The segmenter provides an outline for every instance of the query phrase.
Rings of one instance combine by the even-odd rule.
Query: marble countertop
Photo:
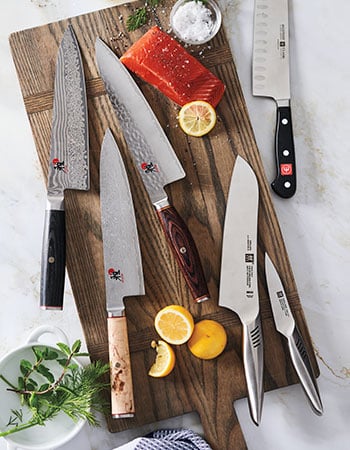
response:
[[[350,298],[350,183],[347,174],[350,155],[348,132],[350,120],[349,93],[350,60],[349,55],[350,30],[348,23],[350,4],[346,0],[316,1],[290,0],[292,110],[298,171],[298,192],[291,200],[284,200],[272,195],[313,342],[321,373],[318,381],[325,411],[321,418],[313,414],[299,384],[265,394],[262,423],[258,429],[251,423],[246,399],[235,402],[235,406],[249,450],[348,449],[350,440]],[[45,188],[8,43],[8,35],[12,32],[111,6],[122,2],[106,0],[16,0],[2,4],[0,18],[0,51],[1,57],[0,80],[0,135],[2,163],[0,169],[1,224],[0,229],[0,278],[2,313],[0,317],[0,357],[11,349],[24,343],[29,333],[43,323],[59,326],[72,342],[83,336],[68,279],[65,294],[65,308],[63,312],[39,311],[40,259],[44,208],[46,204]],[[253,97],[251,90],[251,72],[253,0],[220,0],[225,30],[230,43],[268,179],[274,178],[273,144],[275,123],[275,105],[273,100]],[[113,434],[108,432],[102,419],[102,427],[98,429],[84,428],[74,440],[64,446],[61,450],[110,450],[154,428],[152,424],[143,429]],[[198,416],[191,414],[161,423],[156,426],[187,426],[200,433],[201,428]],[[0,450],[7,448],[5,440],[0,438]]]

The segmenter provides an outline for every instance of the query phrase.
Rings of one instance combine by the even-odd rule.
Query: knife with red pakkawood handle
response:
[[[145,295],[142,265],[134,208],[128,180],[123,161],[111,131],[107,129],[102,146],[100,164],[100,193],[105,279],[108,334],[111,384],[111,412],[113,418],[120,418],[133,417],[135,410],[134,403],[132,377],[127,327],[127,321],[125,313],[124,297]]]
[[[185,173],[168,139],[146,99],[129,73],[116,55],[99,37],[96,41],[96,55],[98,67],[108,95],[118,118],[127,144],[151,201],[156,211],[166,237],[193,297],[197,303],[209,299],[208,289],[197,248],[189,229],[175,208],[170,203],[163,187],[184,177]]]

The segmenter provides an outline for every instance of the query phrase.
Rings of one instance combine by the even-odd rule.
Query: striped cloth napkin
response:
[[[118,447],[118,450],[212,450],[211,448],[202,437],[190,430],[186,429],[164,429],[155,431],[141,438],[138,438],[127,444],[121,447]]]

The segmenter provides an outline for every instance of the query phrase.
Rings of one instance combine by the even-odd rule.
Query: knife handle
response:
[[[198,303],[209,299],[208,289],[197,248],[192,236],[186,224],[173,206],[169,204],[156,209],[159,218],[166,236],[177,261],[178,262],[194,300]]]
[[[275,143],[275,151],[277,175],[275,179],[271,184],[272,188],[276,194],[283,198],[290,198],[296,193],[296,176],[295,153],[292,124],[291,110],[290,106],[283,106],[277,105],[277,117]]]
[[[128,341],[127,322],[125,316],[112,316],[107,319],[108,331],[109,354],[110,366],[111,396],[111,413],[113,418],[122,418],[133,417],[135,410],[134,405],[133,388],[129,347]]]
[[[263,343],[262,330],[260,318],[258,314],[257,318],[248,324],[243,324],[243,360],[248,393],[248,400],[250,412],[253,421],[256,425],[260,424],[264,392],[263,387],[263,368],[264,364],[263,351]]]
[[[40,307],[43,309],[50,309],[63,310],[63,303],[65,276],[66,248],[65,219],[65,210],[54,210],[48,209],[45,213],[45,219],[43,237],[41,267]]]
[[[303,388],[308,398],[313,411],[318,415],[322,415],[323,411],[323,407],[318,388],[316,380],[309,358],[305,345],[297,327],[295,327],[293,334],[288,340],[288,345],[292,361]]]

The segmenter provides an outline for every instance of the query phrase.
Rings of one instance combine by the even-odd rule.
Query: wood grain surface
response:
[[[119,145],[126,165],[135,206],[144,270],[146,296],[125,298],[132,368],[136,414],[133,419],[108,420],[109,430],[115,432],[193,411],[200,415],[206,438],[214,450],[246,449],[245,441],[233,407],[234,401],[247,395],[242,362],[241,340],[242,332],[238,317],[232,312],[218,307],[218,292],[223,225],[228,188],[236,154],[243,156],[255,170],[260,189],[258,248],[259,292],[264,335],[265,357],[264,387],[266,391],[298,382],[285,343],[275,329],[267,294],[264,271],[264,251],[268,251],[280,274],[299,328],[312,355],[312,345],[265,175],[230,50],[223,30],[207,45],[189,50],[225,83],[226,91],[217,109],[218,121],[213,131],[204,138],[189,138],[178,128],[176,118],[179,108],[150,85],[137,80],[171,142],[187,174],[186,178],[171,185],[167,190],[172,202],[185,221],[197,244],[212,300],[199,304],[194,303],[167,243],[158,220],[129,153],[96,67],[94,45],[97,36],[101,37],[119,56],[155,22],[169,29],[170,1],[166,0],[157,17],[142,29],[131,33],[126,32],[125,21],[137,3],[118,6],[12,34],[10,43],[43,174],[47,178],[55,67],[58,47],[67,25],[72,24],[81,49],[87,83],[89,118],[91,187],[89,192],[66,191],[67,267],[75,300],[89,350],[93,359],[108,360],[108,351],[99,196],[99,165],[100,149],[105,129],[110,127]],[[177,363],[173,372],[163,379],[152,379],[147,374],[155,356],[149,342],[157,336],[153,326],[154,317],[160,308],[173,303],[181,304],[190,309],[196,320],[206,317],[221,321],[228,334],[228,347],[218,359],[204,362],[192,356],[185,345],[175,348]],[[318,368],[314,357],[312,363],[317,373]]]

